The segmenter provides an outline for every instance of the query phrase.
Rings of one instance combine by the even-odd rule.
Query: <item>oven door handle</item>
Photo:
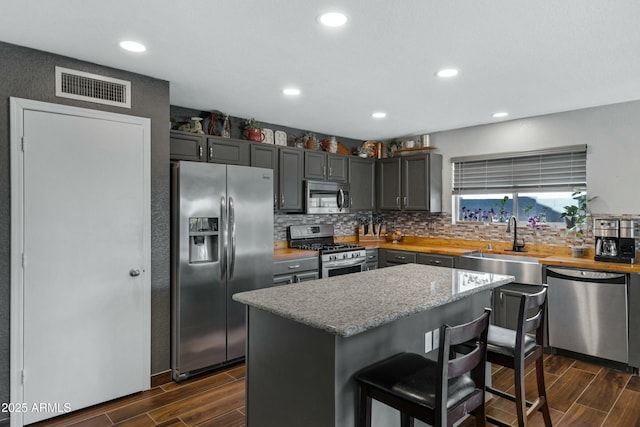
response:
[[[336,267],[340,267],[356,265],[365,264],[367,259],[362,257],[360,258],[351,258],[347,259],[322,262],[323,267],[329,267],[331,268]]]

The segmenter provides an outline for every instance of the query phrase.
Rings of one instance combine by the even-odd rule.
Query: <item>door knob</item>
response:
[[[136,277],[140,275],[141,273],[140,269],[134,268],[129,271],[130,276],[132,277]]]

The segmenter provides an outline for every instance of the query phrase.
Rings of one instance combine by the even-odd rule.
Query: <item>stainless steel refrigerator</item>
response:
[[[199,372],[243,357],[245,353],[245,306],[232,300],[233,293],[271,286],[273,273],[273,171],[269,169],[206,163],[180,161],[172,163],[172,270],[172,363],[173,377],[177,382]]]

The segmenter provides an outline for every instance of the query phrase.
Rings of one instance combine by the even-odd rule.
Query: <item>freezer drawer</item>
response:
[[[548,300],[549,346],[619,362],[628,363],[628,323],[627,284],[626,275],[591,271],[547,268]]]

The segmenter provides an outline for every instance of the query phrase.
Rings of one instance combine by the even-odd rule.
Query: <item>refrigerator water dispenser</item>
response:
[[[193,263],[217,262],[218,258],[218,218],[206,217],[189,217],[189,262]]]

